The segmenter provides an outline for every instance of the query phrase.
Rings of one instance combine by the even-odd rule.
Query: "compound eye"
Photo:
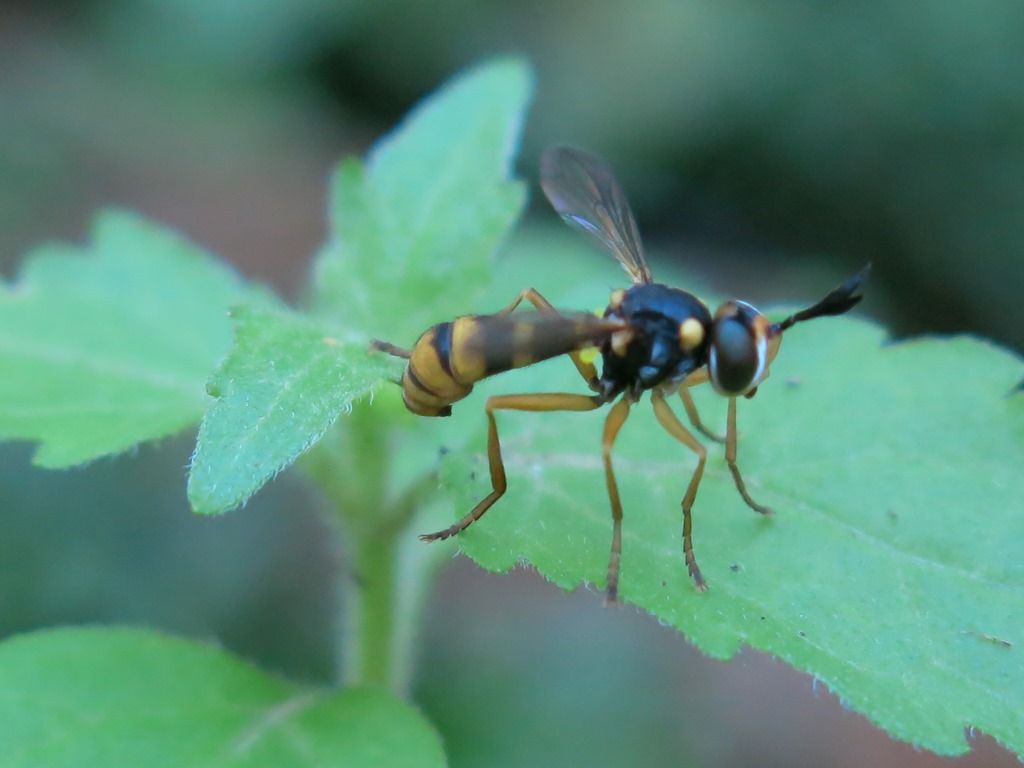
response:
[[[759,384],[765,370],[767,350],[767,320],[749,305],[739,302],[731,302],[719,308],[712,326],[708,365],[710,379],[716,391],[727,396],[737,396],[745,394]]]

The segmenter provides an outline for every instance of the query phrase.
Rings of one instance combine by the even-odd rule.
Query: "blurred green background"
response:
[[[606,157],[620,173],[656,262],[674,261],[715,291],[760,303],[811,301],[870,259],[875,265],[865,310],[901,334],[973,331],[1022,350],[1024,330],[1024,5],[1013,0],[873,2],[563,2],[307,0],[84,0],[50,3],[0,1],[0,272],[11,278],[28,248],[45,239],[81,239],[97,206],[122,204],[172,226],[293,297],[325,232],[325,181],[340,155],[362,152],[416,101],[457,69],[497,53],[523,53],[537,68],[537,97],[528,122],[519,173],[533,184],[538,153],[551,142],[576,143]],[[896,744],[782,663],[748,652],[726,666],[703,658],[676,635],[630,608],[607,612],[596,593],[563,594],[527,571],[497,578],[456,560],[439,582],[420,650],[416,699],[442,730],[454,766],[573,765],[932,765],[943,761]],[[320,682],[333,676],[334,576],[345,567],[301,482],[286,475],[241,511],[213,521],[192,518],[183,495],[189,435],[66,474],[31,471],[28,445],[0,447],[0,634],[61,622],[136,621],[213,639],[284,674]],[[962,766],[1018,763],[980,736]],[[554,218],[534,193],[530,218],[550,222]],[[948,387],[971,371],[950,371]]]

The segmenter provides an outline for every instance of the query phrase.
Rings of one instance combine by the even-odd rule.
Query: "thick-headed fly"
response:
[[[693,552],[691,510],[705,468],[707,450],[670,408],[666,398],[678,393],[692,427],[712,439],[726,444],[725,458],[742,499],[756,512],[767,515],[772,511],[751,498],[737,465],[736,400],[752,396],[767,377],[785,331],[798,322],[845,313],[862,300],[859,291],[868,274],[870,265],[812,306],[773,324],[746,301],[726,301],[712,314],[704,303],[688,292],[653,281],[636,224],[625,194],[610,168],[599,159],[574,148],[554,147],[543,153],[540,183],[548,200],[565,221],[618,260],[633,280],[630,288],[613,290],[603,317],[557,310],[532,288],[522,291],[511,304],[496,314],[463,316],[428,328],[409,351],[375,340],[372,347],[409,360],[402,379],[403,399],[410,412],[426,416],[449,416],[452,404],[467,396],[475,383],[494,374],[567,354],[593,393],[540,393],[491,396],[484,405],[489,427],[487,449],[492,489],[466,516],[444,530],[421,536],[426,541],[450,538],[478,520],[507,490],[495,415],[495,411],[590,411],[616,400],[605,420],[601,450],[614,527],[606,587],[609,602],[617,600],[620,564],[622,507],[611,460],[613,444],[633,405],[649,390],[657,422],[673,437],[697,454],[698,463],[682,498],[684,559],[698,591],[708,589]],[[707,382],[728,400],[727,433],[723,439],[705,428],[687,388]],[[581,352],[596,346],[602,359],[602,374]],[[512,314],[523,299],[534,305],[536,312]]]

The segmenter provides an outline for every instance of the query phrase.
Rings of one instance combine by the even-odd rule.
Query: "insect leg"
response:
[[[370,342],[369,351],[381,351],[400,358],[407,359],[411,358],[411,351],[400,348],[390,343],[375,339]]]
[[[726,443],[726,438],[708,429],[702,422],[692,398],[686,386],[682,386],[678,390],[688,417],[692,425],[705,436],[714,441],[721,443]]]
[[[560,317],[558,310],[537,291],[532,287],[523,290],[512,303],[497,313],[497,315],[507,315],[516,309],[523,300],[530,302],[542,315]],[[570,358],[584,380],[590,388],[596,391],[598,379],[596,368],[593,364],[582,360],[580,351],[574,351],[569,353]]]
[[[736,398],[729,398],[727,427],[726,458],[729,468],[733,476],[737,489],[747,505],[757,512],[763,514],[772,514],[772,510],[768,507],[759,504],[753,500],[747,491],[736,462],[737,452],[736,405]]]
[[[506,491],[506,476],[502,458],[494,411],[499,410],[514,410],[539,412],[562,411],[590,411],[603,405],[605,401],[601,397],[566,393],[544,393],[540,394],[501,395],[488,398],[485,408],[489,423],[488,438],[488,456],[492,488],[492,492],[482,500],[464,517],[448,528],[437,532],[421,535],[420,539],[426,541],[442,540],[458,534],[481,517]]]
[[[537,310],[546,315],[559,315],[557,311],[541,294],[531,287],[522,290],[513,302],[503,309],[495,313],[497,315],[507,315],[514,311],[523,300],[530,302]]]
[[[404,359],[410,359],[412,354],[411,350],[400,348],[390,343],[375,339],[372,339],[369,347],[369,351],[381,351],[394,356]],[[402,378],[397,379],[391,379],[391,382],[401,387],[403,386]]]
[[[618,433],[629,415],[630,401],[624,397],[610,411],[605,422],[602,439],[602,454],[606,477],[606,481],[613,519],[613,533],[606,585],[606,604],[613,604],[617,601],[618,581],[621,557],[621,533],[622,507],[611,459],[611,451]]]
[[[689,573],[693,579],[697,590],[703,591],[708,588],[694,555],[692,543],[692,525],[691,510],[704,470],[706,459],[706,449],[684,426],[669,407],[662,392],[655,389],[652,393],[652,404],[658,421],[666,431],[698,455],[698,465],[692,476],[681,503],[683,514],[683,552]]]

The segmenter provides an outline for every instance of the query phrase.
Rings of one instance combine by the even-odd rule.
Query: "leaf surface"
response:
[[[341,413],[350,409],[356,399],[369,395],[385,376],[401,372],[391,357],[368,354],[366,339],[339,339],[331,335],[331,330],[315,319],[289,312],[258,310],[242,307],[232,310],[236,339],[230,355],[209,382],[209,391],[217,397],[203,419],[190,472],[188,492],[193,508],[200,513],[221,513],[245,502],[256,490],[316,442]]]
[[[165,437],[199,420],[208,399],[202,384],[230,343],[227,307],[255,297],[234,272],[177,235],[126,212],[108,211],[97,217],[90,246],[81,248],[65,245],[44,245],[30,254],[16,282],[0,288],[0,438],[39,441],[36,463],[48,467],[65,467],[123,451],[143,441]]]
[[[334,179],[330,215],[333,233],[315,265],[314,310],[346,326],[362,328],[406,347],[427,327],[446,318],[436,316],[439,297],[451,296],[467,308],[490,282],[490,257],[521,212],[525,199],[524,185],[511,179],[512,165],[532,84],[528,66],[517,60],[503,60],[468,71],[422,102],[393,133],[379,141],[370,153],[365,165],[354,159],[342,163]]]
[[[878,326],[847,317],[810,322],[789,331],[771,375],[752,400],[739,402],[739,464],[752,496],[776,510],[768,519],[749,510],[735,490],[721,446],[710,444],[707,468],[693,511],[696,555],[712,590],[695,593],[682,558],[680,500],[696,464],[695,456],[661,429],[645,400],[635,406],[615,445],[614,461],[624,508],[621,596],[678,629],[711,656],[725,659],[745,644],[774,654],[828,684],[846,703],[898,737],[943,754],[965,752],[964,728],[975,727],[1024,754],[1024,558],[1024,472],[1024,396],[1009,394],[1021,379],[1021,359],[975,338],[919,339],[889,345]],[[458,539],[465,552],[487,569],[505,570],[524,560],[563,588],[605,583],[612,527],[599,446],[605,411],[586,414],[498,413],[499,428],[508,476],[508,494]],[[497,377],[461,405],[478,432],[477,444],[448,453],[442,475],[457,500],[454,520],[490,491],[480,406],[487,393],[586,390],[564,360]],[[704,386],[693,392],[706,424],[724,433],[725,401]]]
[[[385,354],[367,355],[371,329],[402,347],[412,347],[418,334],[440,319],[436,311],[441,291],[458,298],[465,312],[473,311],[467,299],[490,283],[490,256],[523,207],[523,185],[510,180],[512,160],[531,86],[528,67],[517,61],[499,61],[464,74],[421,103],[398,129],[373,147],[365,169],[358,160],[343,161],[337,175],[331,214],[336,230],[317,262],[312,317],[285,312],[252,312],[242,309],[235,313],[236,342],[228,359],[211,382],[211,392],[219,398],[203,419],[189,482],[189,496],[195,510],[215,514],[237,506],[319,440],[338,415],[382,383],[382,378],[399,379],[404,362]],[[366,445],[354,448],[369,454]],[[370,428],[383,433],[387,426]]]
[[[446,764],[439,738],[423,717],[408,705],[379,690],[353,688],[336,691],[309,689],[277,679],[216,648],[142,630],[118,628],[78,628],[45,631],[13,638],[0,645],[0,767],[45,766],[52,768],[94,766],[265,766],[344,766],[348,768],[426,768]]]

